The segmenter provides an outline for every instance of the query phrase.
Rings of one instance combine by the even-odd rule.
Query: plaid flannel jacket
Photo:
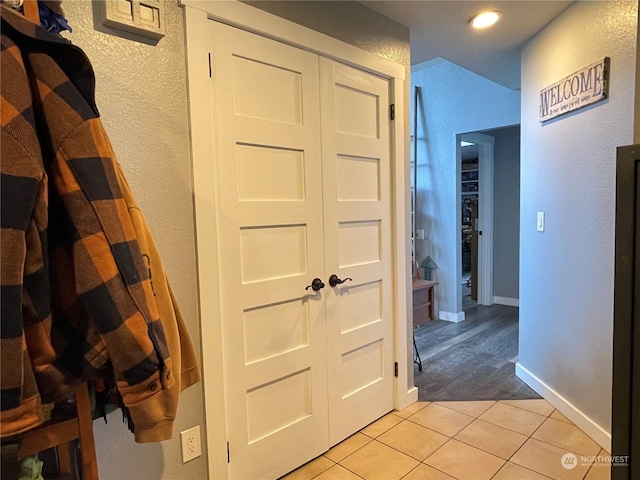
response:
[[[154,428],[143,431],[136,429],[135,436],[137,442],[161,441],[172,438],[173,416],[177,410],[180,392],[201,380],[198,359],[183,317],[172,290],[163,267],[159,252],[154,242],[147,224],[136,202],[130,187],[119,165],[116,165],[116,174],[123,197],[127,205],[131,221],[136,234],[143,258],[148,271],[171,357],[174,376],[177,388],[166,390],[164,407],[167,417],[165,421],[158,422]]]
[[[40,401],[53,402],[69,394],[77,382],[93,376],[111,363],[124,404],[129,407],[136,432],[154,428],[158,423],[166,421],[166,391],[175,386],[167,344],[133,226],[117,181],[115,157],[100,121],[94,98],[94,76],[90,63],[82,51],[58,35],[48,33],[9,8],[1,6],[1,174],[0,249],[1,253],[0,424],[2,437],[20,433],[42,422]]]

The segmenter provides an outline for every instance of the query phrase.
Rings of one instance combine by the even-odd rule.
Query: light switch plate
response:
[[[545,213],[543,212],[537,212],[537,231],[542,233],[545,229]]]
[[[129,32],[155,40],[158,40],[165,36],[165,16],[164,12],[165,6],[163,0],[102,0],[94,3],[94,12],[98,15],[100,23],[108,27]]]
[[[417,229],[416,232],[418,241],[419,240],[424,240],[425,236],[425,232],[424,229]]]

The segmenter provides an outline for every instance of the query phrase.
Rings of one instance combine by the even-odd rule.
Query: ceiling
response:
[[[360,1],[366,6],[410,28],[411,40],[411,62],[413,66],[441,57],[509,88],[520,89],[520,52],[523,45],[534,35],[570,5],[574,1],[537,1],[533,0],[503,1],[401,1]],[[500,10],[504,16],[494,27],[480,31],[472,30],[467,23],[473,16],[485,10]]]

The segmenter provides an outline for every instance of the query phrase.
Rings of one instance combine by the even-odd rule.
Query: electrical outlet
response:
[[[201,455],[201,448],[200,427],[196,426],[192,428],[181,432],[182,457],[183,463],[185,463],[198,457]]]

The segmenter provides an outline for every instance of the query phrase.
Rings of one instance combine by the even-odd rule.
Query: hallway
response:
[[[324,454],[284,477],[288,480],[486,480],[606,480],[610,478],[608,465],[598,462],[597,456],[609,455],[603,449],[543,399],[537,400],[458,402],[416,402],[405,410],[388,414],[336,446]],[[568,469],[560,462],[567,453],[576,455],[576,467]]]
[[[416,344],[424,367],[422,372],[415,368],[414,384],[419,388],[419,399],[425,401],[493,400],[500,399],[507,400],[540,398],[533,390],[515,375],[515,364],[518,358],[518,308],[496,304],[489,306],[477,305],[466,310],[466,319],[458,324],[439,320],[431,322],[415,331]]]

